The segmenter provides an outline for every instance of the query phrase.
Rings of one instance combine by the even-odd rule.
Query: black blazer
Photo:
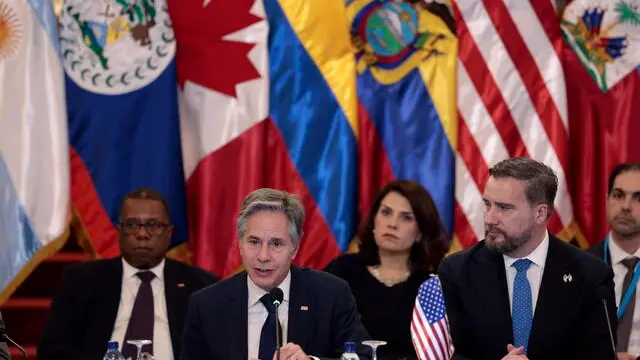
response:
[[[297,344],[309,355],[330,358],[339,358],[343,350],[345,341],[354,341],[358,344],[369,337],[361,323],[354,299],[346,282],[330,274],[309,269],[291,267],[290,295],[287,341]],[[196,293],[191,297],[184,330],[181,360],[248,360],[248,300],[247,273],[243,272],[232,277],[208,287]]]
[[[605,261],[604,256],[604,241],[602,241],[590,247],[587,251],[589,253],[595,256],[599,259],[604,262]],[[611,255],[609,251],[607,254],[607,264],[611,264]]]
[[[52,303],[47,324],[44,330],[37,352],[37,360],[56,360],[65,359],[90,360],[101,359],[105,352],[113,330],[120,302],[123,270],[121,257],[103,260],[85,262],[68,266],[63,273],[59,287]],[[194,292],[216,281],[215,276],[201,269],[166,258],[164,270],[165,296],[174,358],[177,359],[180,352],[180,342],[189,296]]]
[[[605,295],[614,335],[617,328],[616,310],[612,269],[596,258],[550,235],[549,248],[534,315],[527,356],[531,360],[575,359],[586,360],[614,359],[614,353],[599,292]],[[483,360],[495,360],[503,358],[507,354],[506,345],[513,342],[510,305],[503,256],[488,250],[483,240],[471,248],[446,258],[441,264],[439,272],[445,298],[452,336],[457,355],[462,359]],[[571,281],[565,281],[565,275],[571,275]]]

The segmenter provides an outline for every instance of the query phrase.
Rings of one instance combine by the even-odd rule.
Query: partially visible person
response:
[[[292,266],[292,261],[299,249],[304,221],[304,207],[295,195],[273,189],[257,189],[244,198],[237,223],[238,243],[245,271],[199,291],[191,297],[184,332],[181,360],[220,360],[275,359],[275,350],[280,347],[280,359],[285,360],[306,360],[310,358],[339,358],[346,342],[352,341],[358,344],[370,338],[361,323],[353,297],[346,282],[328,273]],[[277,310],[273,305],[274,298],[270,292],[278,287],[283,293],[283,298]],[[276,317],[281,324],[281,344],[276,343]],[[366,358],[364,348],[360,345],[361,354]]]
[[[4,340],[0,338],[0,360],[11,360],[10,352],[6,343]],[[0,312],[0,332],[5,331],[5,325]]]
[[[617,335],[618,360],[635,360],[640,355],[640,302],[638,298],[640,294],[637,290],[637,282],[633,282],[634,275],[640,273],[639,263],[640,259],[640,163],[624,163],[615,167],[609,177],[606,207],[606,216],[611,230],[606,239],[590,248],[589,252],[595,255],[613,268],[614,276],[616,301],[619,323]],[[627,301],[622,301],[628,293],[629,297]]]
[[[379,359],[412,359],[417,357],[411,340],[410,327],[415,300],[420,286],[431,274],[435,273],[441,261],[450,248],[450,237],[441,220],[436,206],[429,193],[418,182],[407,180],[397,180],[387,184],[377,196],[359,231],[359,251],[354,254],[342,255],[330,263],[324,270],[343,278],[349,285],[355,298],[364,326],[373,339],[386,341],[388,343],[378,349]]]
[[[617,321],[613,315],[616,311],[612,270],[601,261],[581,250],[554,237],[546,228],[552,214],[559,181],[553,170],[544,164],[529,158],[514,158],[501,161],[490,169],[483,195],[484,211],[485,239],[468,249],[449,256],[442,261],[439,272],[455,351],[454,359],[463,358],[478,360],[552,360],[557,359],[596,360],[613,359],[615,355],[608,329],[610,325],[615,335]],[[612,315],[608,325],[602,299],[606,300],[608,313]]]
[[[37,353],[38,360],[93,360],[102,358],[110,341],[117,341],[125,358],[135,357],[137,348],[126,341],[144,339],[153,340],[152,345],[144,345],[143,351],[152,354],[156,360],[171,360],[178,359],[181,344],[180,340],[189,298],[192,293],[216,281],[215,276],[201,269],[165,258],[173,230],[167,202],[163,195],[151,189],[141,188],[128,193],[122,201],[118,225],[120,249],[122,256],[117,258],[85,262],[69,266],[63,273],[58,291],[53,300],[48,321],[42,336]]]

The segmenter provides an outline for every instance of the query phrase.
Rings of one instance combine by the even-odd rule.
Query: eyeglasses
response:
[[[144,227],[145,231],[152,235],[159,235],[163,234],[166,229],[172,225],[159,222],[149,222],[145,223],[135,222],[122,222],[118,224],[125,233],[130,235],[137,234],[140,229]]]

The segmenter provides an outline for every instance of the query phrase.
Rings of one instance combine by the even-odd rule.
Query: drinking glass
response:
[[[133,345],[137,347],[137,353],[136,360],[143,360],[141,359],[142,347],[145,345],[152,344],[152,340],[128,340],[127,343]]]
[[[368,341],[363,341],[362,344],[371,348],[372,350],[372,360],[377,360],[377,348],[380,346],[386,345],[387,343],[386,341],[374,340],[366,340]]]

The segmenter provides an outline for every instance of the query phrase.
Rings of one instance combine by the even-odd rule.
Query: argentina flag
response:
[[[56,251],[64,244],[69,202],[69,160],[63,70],[60,59],[56,23],[50,0],[2,0],[0,4],[0,290],[0,302],[4,301],[37,264],[42,259]]]

